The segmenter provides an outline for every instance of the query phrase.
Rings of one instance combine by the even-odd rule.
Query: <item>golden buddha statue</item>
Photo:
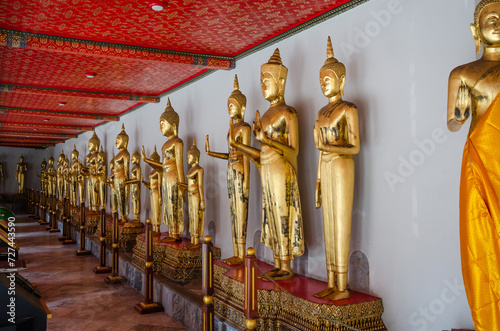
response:
[[[209,142],[209,137],[207,134],[205,146],[206,153],[210,156],[226,160],[228,160],[227,173],[227,183],[230,206],[233,247],[234,256],[225,260],[225,262],[231,265],[239,264],[243,263],[246,252],[246,241],[248,218],[248,203],[250,180],[249,158],[237,149],[228,145],[229,153],[220,153],[210,151]],[[233,139],[244,145],[250,146],[251,136],[251,126],[243,120],[246,107],[246,98],[239,89],[238,79],[235,74],[234,85],[234,90],[228,98],[228,112],[231,119],[230,124],[234,135]]]
[[[320,209],[322,205],[327,270],[328,274],[328,287],[314,295],[330,300],[336,300],[348,298],[350,294],[347,288],[347,276],[349,259],[353,198],[354,194],[354,162],[353,155],[359,153],[360,146],[359,137],[358,112],[355,105],[342,99],[346,75],[346,70],[344,65],[335,59],[330,38],[328,36],[327,59],[320,70],[320,83],[323,94],[329,99],[328,104],[319,110],[314,129],[314,139],[316,147],[319,151],[319,161],[316,186],[316,207]]]
[[[87,166],[89,174],[87,185],[88,192],[87,193],[88,199],[89,209],[94,211],[98,211],[99,201],[99,193],[97,171],[97,160],[100,144],[100,140],[93,130],[93,136],[90,138],[88,143],[89,153],[87,157]]]
[[[188,163],[191,167],[187,174],[187,184],[179,183],[179,184],[183,189],[187,189],[188,193],[189,219],[189,231],[191,238],[191,244],[184,245],[185,248],[198,248],[200,244],[198,239],[203,236],[204,224],[204,220],[205,204],[203,182],[203,169],[199,165],[200,152],[197,147],[194,139],[193,144],[187,154]]]
[[[78,184],[78,175],[80,162],[78,161],[79,153],[77,149],[75,144],[70,156],[71,157],[70,174],[70,201],[72,206],[76,206],[78,201],[77,202]]]
[[[110,198],[111,210],[113,214],[118,212],[118,207],[117,196],[115,187],[114,182],[114,177],[115,173],[114,168],[114,162],[115,156],[113,153],[113,158],[111,159],[109,164],[110,172],[109,180],[105,183],[110,186]]]
[[[162,133],[168,139],[162,147],[163,162],[160,163],[147,158],[144,151],[144,147],[142,147],[142,156],[145,162],[158,171],[162,173],[162,199],[163,221],[168,227],[169,231],[169,236],[162,240],[167,242],[172,241],[181,241],[180,235],[184,230],[183,205],[183,193],[178,183],[184,183],[183,160],[183,142],[178,136],[179,116],[172,107],[168,98],[167,107],[160,117],[160,129]]]
[[[63,151],[62,151],[58,158],[57,164],[56,175],[57,188],[58,198],[61,202],[63,200],[64,194],[64,165],[65,156]]]
[[[261,119],[259,111],[257,111],[253,129],[257,139],[261,144],[260,150],[235,140],[233,130],[230,125],[229,136],[230,145],[240,151],[254,162],[260,170],[263,196],[262,232],[261,241],[273,251],[274,263],[274,268],[263,276],[265,280],[268,276],[276,280],[290,279],[293,275],[290,266],[290,261],[296,256],[301,256],[304,252],[304,238],[300,198],[297,177],[297,157],[299,149],[298,120],[296,110],[285,103],[284,93],[288,69],[283,65],[277,48],[269,62],[261,66],[261,85],[264,98],[270,102],[270,108],[266,111]]]
[[[476,330],[490,330],[492,325],[497,325],[500,321],[500,288],[497,283],[500,278],[500,207],[499,203],[500,191],[500,154],[498,149],[500,138],[500,56],[500,0],[483,0],[477,5],[474,15],[474,23],[470,26],[476,46],[476,52],[479,53],[483,44],[483,56],[478,60],[455,68],[450,74],[448,95],[447,122],[450,131],[458,131],[471,116],[471,123],[463,154],[460,194],[460,234],[462,269],[465,289]]]
[[[150,190],[151,216],[153,227],[153,233],[156,235],[160,235],[161,215],[162,199],[161,192],[162,172],[158,170],[158,167],[153,168],[153,172],[149,175],[150,181],[151,182],[147,182],[142,179],[143,184]],[[156,144],[154,147],[154,151],[151,155],[149,159],[157,163],[160,163],[160,157],[156,150]]]
[[[52,153],[48,160],[47,177],[47,191],[49,196],[51,196],[55,195],[56,191],[56,174],[57,176],[56,170],[54,167],[54,159]]]
[[[3,165],[4,164],[0,163],[0,181],[3,181],[4,179]]]
[[[141,157],[139,153],[135,152],[132,156],[131,161],[134,165],[131,171],[131,179],[127,180],[125,184],[130,186],[130,191],[132,203],[132,211],[134,219],[133,219],[132,223],[140,223],[140,218],[141,206],[140,202],[141,192],[140,186],[141,176],[141,172],[140,163]]]
[[[71,175],[70,177],[71,172],[69,160],[67,156],[64,158],[63,167],[63,183],[64,181],[63,197],[68,198],[70,197],[71,187]]]
[[[26,173],[28,168],[26,163],[24,161],[24,157],[21,155],[19,159],[19,163],[17,164],[16,173],[16,177],[18,184],[18,194],[22,194],[24,190],[25,180]],[[2,173],[3,175],[3,171],[2,169]]]
[[[107,174],[106,167],[106,155],[104,151],[102,145],[98,154],[97,154],[95,175],[96,177],[96,191],[97,189],[99,199],[98,202],[100,209],[104,209],[106,205],[106,184],[107,186],[106,179],[107,181],[106,172]]]
[[[126,182],[129,178],[129,171],[130,155],[127,149],[129,138],[125,131],[124,123],[122,125],[122,130],[117,136],[115,145],[119,152],[114,158],[114,170],[113,177],[115,190],[117,201],[118,212],[121,223],[126,223],[129,212],[129,188],[126,184]]]

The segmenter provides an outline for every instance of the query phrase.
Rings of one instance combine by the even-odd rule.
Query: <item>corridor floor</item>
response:
[[[132,330],[142,331],[171,330],[187,330],[164,313],[157,313],[146,315],[140,315],[134,309],[134,305],[144,300],[141,294],[128,285],[109,285],[104,282],[104,277],[109,274],[96,275],[92,270],[98,264],[98,260],[92,256],[75,256],[74,251],[78,249],[77,245],[62,245],[58,239],[62,233],[50,233],[33,219],[18,213],[16,217],[16,238],[20,247],[20,259],[25,260],[27,268],[21,271],[21,275],[37,285],[52,315],[48,322],[47,330],[54,331],[75,331],[80,330],[93,331]]]

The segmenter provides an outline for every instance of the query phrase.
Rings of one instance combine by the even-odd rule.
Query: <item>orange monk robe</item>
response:
[[[474,323],[477,331],[484,330],[500,330],[500,207],[499,203],[500,195],[500,93],[482,117],[480,121],[469,137],[465,145],[463,157],[460,193],[460,233],[462,270],[465,288]]]

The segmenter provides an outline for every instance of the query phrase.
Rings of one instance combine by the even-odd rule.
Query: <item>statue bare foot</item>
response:
[[[276,273],[280,271],[280,269],[275,267],[276,268],[274,268],[267,272],[257,276],[258,278],[266,280],[270,280],[267,278],[271,276],[275,273]]]
[[[337,291],[330,295],[323,298],[332,301],[344,299],[350,298],[351,295],[350,294],[348,290],[343,290],[345,291]]]
[[[244,263],[244,259],[240,258],[236,256],[234,256],[229,258],[225,260],[224,261],[224,262],[230,265],[239,265],[243,263]]]
[[[313,295],[316,297],[320,298],[324,298],[336,292],[336,287],[328,287]]]

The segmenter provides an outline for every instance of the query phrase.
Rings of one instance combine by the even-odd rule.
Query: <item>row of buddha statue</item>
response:
[[[305,248],[302,213],[298,182],[298,165],[299,141],[297,110],[285,103],[284,95],[288,69],[282,63],[278,48],[269,61],[261,66],[261,85],[264,98],[270,102],[270,108],[261,115],[257,110],[253,127],[244,121],[246,97],[239,89],[238,79],[235,75],[234,87],[227,104],[230,120],[227,138],[228,153],[215,152],[210,149],[208,134],[205,143],[206,153],[212,157],[227,160],[227,180],[234,256],[224,261],[231,265],[243,263],[246,247],[250,182],[250,160],[260,171],[262,187],[262,242],[273,251],[274,268],[261,276],[264,280],[284,280],[292,277],[291,262],[295,256],[302,256]],[[183,140],[178,136],[179,116],[172,107],[169,99],[165,110],[160,117],[160,130],[167,139],[161,149],[161,159],[155,148],[148,159],[143,146],[140,154],[136,152],[131,157],[127,149],[129,138],[123,126],[116,139],[117,153],[109,163],[110,175],[106,175],[106,155],[95,132],[89,141],[85,166],[80,160],[76,146],[71,153],[71,165],[64,153],[59,156],[56,170],[53,157],[49,157],[48,168],[44,159],[40,176],[43,191],[69,197],[71,204],[85,203],[85,191],[90,210],[96,211],[106,205],[106,185],[111,187],[111,210],[117,213],[124,226],[134,226],[139,222],[141,181],[150,191],[151,215],[155,233],[159,234],[160,221],[168,227],[168,235],[162,241],[181,241],[180,235],[184,230],[183,204],[186,190],[188,197],[190,247],[199,247],[199,238],[203,235],[205,203],[203,185],[203,169],[199,164],[200,153],[195,142],[186,155],[190,168],[185,177],[183,166]],[[355,105],[342,100],[346,74],[345,66],[335,58],[330,38],[328,38],[327,58],[320,71],[321,90],[330,102],[319,111],[314,130],[314,139],[319,155],[316,189],[316,207],[323,207],[323,213],[328,279],[328,287],[315,295],[332,300],[348,298],[347,278],[354,185],[354,155],[359,152],[359,134],[357,109]],[[153,168],[148,181],[144,181],[139,164],[141,159]],[[260,150],[250,145],[252,129],[261,145]],[[131,196],[133,220],[127,221]],[[133,167],[129,170],[131,160]]]

